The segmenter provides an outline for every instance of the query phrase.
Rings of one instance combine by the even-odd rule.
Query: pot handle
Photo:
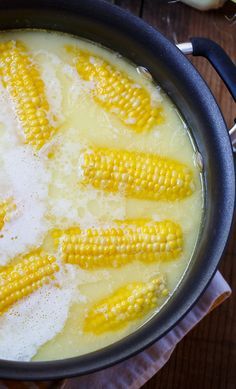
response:
[[[206,58],[212,65],[215,69],[226,85],[234,100],[236,101],[236,66],[221,46],[220,46],[215,42],[209,39],[205,38],[195,37],[197,38],[191,38],[189,42],[177,44],[177,47],[185,54],[191,54],[195,56],[202,56]],[[236,123],[229,131],[234,150],[236,152]]]
[[[202,56],[208,59],[208,60],[212,65],[223,80],[235,101],[236,101],[236,67],[235,65],[226,53],[221,46],[220,46],[215,42],[209,39],[205,38],[200,38],[191,38],[190,40],[192,44],[193,50],[193,56]]]

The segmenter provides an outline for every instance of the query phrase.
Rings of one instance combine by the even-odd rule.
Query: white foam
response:
[[[44,214],[46,210],[46,200],[48,192],[48,184],[50,176],[45,167],[45,158],[34,155],[31,147],[27,146],[21,144],[16,133],[16,122],[13,114],[6,100],[6,97],[0,89],[0,101],[2,104],[0,114],[0,120],[3,124],[3,128],[1,136],[1,145],[4,152],[0,154],[1,170],[0,181],[1,195],[13,197],[13,199],[16,204],[18,217],[6,223],[1,232],[3,236],[0,240],[0,264],[5,264],[14,256],[26,250],[32,246],[40,244],[47,229],[47,224],[44,219]]]
[[[5,264],[8,259],[24,251],[29,247],[40,244],[44,234],[47,230],[47,224],[43,218],[46,206],[44,200],[47,193],[47,175],[45,178],[45,172],[40,170],[39,162],[35,160],[31,160],[24,154],[24,150],[17,150],[4,153],[4,164],[7,175],[11,183],[11,194],[16,204],[18,212],[18,217],[7,223],[1,232],[3,236],[0,240],[0,263]]]
[[[47,61],[42,61],[40,65],[41,67],[41,76],[44,83],[46,96],[50,107],[50,120],[55,126],[56,124],[54,120],[52,116],[55,116],[57,121],[63,119],[62,110],[62,93],[61,84],[57,76],[57,69],[58,65],[61,65],[61,60],[55,54],[49,53],[45,50],[39,50],[35,55],[43,55],[44,59],[47,58]]]
[[[6,90],[3,86],[1,82],[0,83],[0,104],[1,108],[0,113],[0,122],[2,127],[2,135],[7,134],[11,137],[14,144],[18,141],[18,137],[23,134],[22,133],[20,134],[19,128],[19,124],[18,119],[14,111],[14,107],[12,102],[9,98],[8,92]]]
[[[161,93],[161,89],[157,86],[155,87],[154,87],[150,90],[151,96],[151,100],[152,106],[156,106],[154,105],[161,103],[163,100]]]
[[[83,161],[83,151],[87,145],[78,142],[78,138],[77,129],[72,127],[67,130],[67,142],[61,143],[59,153],[58,151],[59,158],[55,159],[53,165],[53,193],[48,199],[51,216],[57,220],[58,226],[65,228],[68,226],[78,224],[83,228],[87,228],[98,225],[100,219],[106,219],[112,216],[118,219],[124,218],[125,212],[125,204],[122,198],[119,194],[111,194],[96,190],[88,185],[85,187],[79,185],[83,175],[83,171],[82,167]]]
[[[65,215],[67,215],[67,219],[68,219],[73,222],[78,220],[78,217],[73,201],[63,198],[60,198],[56,200],[52,200],[51,204],[52,214],[58,218],[58,219],[63,218],[65,218]]]
[[[62,330],[67,319],[69,310],[75,290],[77,280],[75,276],[76,273],[71,266],[65,267],[59,274],[58,279],[60,283],[60,287],[53,285],[47,285],[42,288],[18,303],[6,313],[0,317],[0,358],[10,360],[27,361],[31,360],[41,346],[51,339]]]
[[[95,191],[91,188],[88,187],[87,189],[78,191],[76,199],[76,206],[73,198],[65,200],[63,196],[56,199],[50,200],[50,209],[51,213],[57,220],[57,222],[65,228],[71,225],[79,224],[84,229],[94,226],[100,226],[100,219],[107,219],[111,217],[111,213],[113,218],[122,220],[125,216],[125,204],[121,202],[121,197],[118,195],[108,194],[101,191]]]

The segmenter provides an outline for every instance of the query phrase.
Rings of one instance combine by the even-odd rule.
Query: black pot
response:
[[[199,239],[191,263],[178,288],[163,309],[141,328],[123,339],[103,349],[81,356],[64,360],[45,362],[26,362],[0,361],[0,378],[32,380],[46,380],[85,374],[107,367],[129,357],[148,346],[168,332],[194,305],[214,275],[228,239],[233,216],[235,196],[235,178],[232,149],[227,129],[219,108],[208,87],[194,67],[176,47],[160,33],[138,18],[122,10],[103,1],[95,0],[10,0],[12,1],[0,0],[0,29],[36,28],[61,31],[87,38],[100,43],[117,51],[137,64],[148,68],[153,77],[169,95],[179,109],[191,130],[195,142],[203,158],[204,170],[205,209]],[[218,47],[211,46],[211,59],[222,74],[229,88],[235,98],[236,74],[234,64],[223,54],[218,58]],[[196,53],[205,54],[206,41],[192,41]]]

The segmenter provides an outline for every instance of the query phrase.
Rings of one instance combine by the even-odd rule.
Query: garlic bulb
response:
[[[194,7],[201,10],[206,10],[220,7],[224,4],[226,0],[180,0],[184,3]]]

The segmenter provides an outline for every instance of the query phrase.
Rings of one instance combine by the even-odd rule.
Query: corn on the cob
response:
[[[16,112],[23,129],[26,143],[32,145],[37,151],[52,138],[57,129],[49,123],[49,107],[45,93],[45,87],[37,67],[29,56],[25,47],[20,41],[11,41],[0,43],[0,75],[4,86],[8,91],[14,103]]]
[[[92,332],[96,334],[100,334],[109,331],[119,330],[130,322],[142,317],[153,309],[157,307],[158,301],[159,298],[167,296],[168,292],[166,288],[166,284],[163,276],[155,276],[153,279],[146,283],[140,282],[131,283],[119,289],[110,296],[96,303],[89,311],[85,320],[84,329],[87,332]]]
[[[15,211],[16,207],[16,206],[13,201],[12,198],[7,198],[7,199],[0,202],[0,231],[4,226],[5,222],[9,221],[11,218],[13,212]]]
[[[54,257],[45,254],[39,250],[35,250],[27,254],[22,255],[14,259],[13,264],[0,268],[0,315],[8,309],[15,303],[34,292],[53,278],[54,273],[58,271],[59,267]]]
[[[126,196],[140,199],[161,200],[173,200],[182,199],[192,194],[194,186],[192,173],[190,169],[183,164],[176,161],[153,154],[138,152],[133,152],[104,148],[94,148],[83,154],[81,166],[83,174],[82,182],[85,184],[91,184],[97,189],[101,189],[110,192],[120,192]]]
[[[56,249],[59,245],[61,237],[70,236],[76,235],[81,233],[81,231],[80,227],[76,226],[63,230],[64,229],[53,229],[51,232],[51,237],[53,240],[53,244]]]
[[[90,269],[102,267],[118,267],[126,264],[134,260],[140,260],[147,263],[158,259],[163,260],[174,259],[182,252],[183,246],[183,240],[182,231],[179,225],[171,221],[151,222],[142,222],[139,220],[136,222],[127,223],[109,228],[102,228],[100,229],[90,228],[81,232],[66,231],[64,235],[61,233],[61,246],[62,258],[66,263],[77,264],[82,268]]]
[[[78,58],[76,65],[78,73],[83,80],[87,81],[91,81],[95,84],[91,89],[94,100],[103,108],[114,115],[126,126],[138,132],[149,130],[155,125],[163,122],[163,109],[160,104],[152,105],[150,94],[145,88],[138,85],[125,73],[103,59],[88,52],[74,48],[69,47],[68,50],[74,52]]]

